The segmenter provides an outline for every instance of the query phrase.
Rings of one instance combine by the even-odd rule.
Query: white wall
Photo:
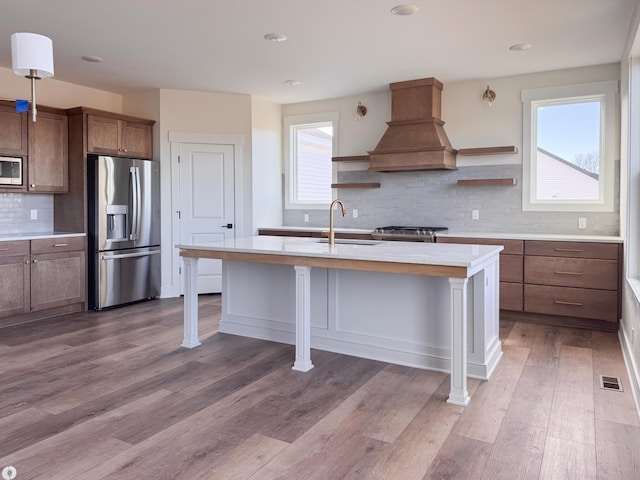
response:
[[[36,86],[36,98],[37,104],[61,108],[70,108],[78,106],[85,106],[117,113],[122,113],[122,95],[95,89],[57,80],[54,78],[38,80]],[[0,98],[4,100],[31,99],[31,93],[30,80],[17,75],[10,69],[0,67],[0,84],[3,88],[0,92]]]
[[[520,97],[520,90],[618,79],[620,74],[618,63],[546,72],[515,76],[446,83],[442,93],[442,119],[445,123],[445,130],[452,145],[455,149],[509,145],[517,145],[521,152],[522,138],[522,105]],[[391,119],[391,94],[387,89],[382,91],[321,101],[282,105],[283,116],[335,111],[340,113],[338,137],[338,156],[362,155],[374,149],[387,127],[386,122]],[[511,163],[521,163],[521,153],[515,156],[458,157],[458,166]],[[488,84],[498,95],[491,107],[482,102],[482,95]],[[367,116],[360,120],[355,120],[355,110],[358,100],[368,108]],[[616,160],[620,149],[616,149]]]
[[[442,118],[445,122],[445,129],[452,144],[456,149],[508,145],[515,145],[519,147],[519,154],[514,156],[502,156],[458,157],[458,166],[467,166],[489,164],[522,163],[522,113],[521,90],[612,80],[619,80],[619,63],[587,67],[543,72],[524,75],[450,83],[444,86],[442,104]],[[488,84],[496,93],[496,99],[491,107],[482,102],[482,95]],[[619,148],[616,148],[614,158],[619,161]]]
[[[252,150],[251,97],[247,95],[185,91],[162,89],[159,95],[159,107],[160,115],[157,131],[159,142],[159,158],[161,162],[161,180],[162,264],[162,296],[170,296],[173,291],[173,265],[172,258],[175,253],[172,236],[173,214],[171,192],[171,152],[168,132],[241,135],[243,139],[242,152],[239,168],[235,173],[240,182],[240,201],[235,204],[241,220],[237,225],[236,235],[249,234],[252,230],[252,177],[251,173],[252,163]]]
[[[281,165],[282,152],[281,143],[282,135],[281,106],[257,97],[252,97],[252,181],[253,203],[252,211],[253,215],[251,234],[257,233],[257,226],[282,226],[282,170]]]
[[[337,137],[338,141],[338,156],[364,155],[375,148],[387,127],[386,122],[391,119],[391,95],[387,89],[379,92],[364,93],[356,96],[344,97],[320,101],[282,105],[282,116],[289,116],[325,112],[338,112],[339,116]],[[368,111],[366,116],[356,121],[356,106],[359,101],[366,107]]]
[[[160,149],[160,141],[161,141],[159,120],[160,116],[160,90],[154,89],[127,94],[123,96],[123,114],[148,119],[155,120],[156,122],[153,128],[153,145],[154,159],[159,161]]]

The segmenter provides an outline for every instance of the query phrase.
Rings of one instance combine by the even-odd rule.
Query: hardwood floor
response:
[[[449,388],[449,375],[313,350],[314,369],[308,373],[292,372],[293,346],[216,333],[220,312],[220,296],[200,296],[202,346],[191,350],[179,347],[182,337],[182,300],[163,299],[98,313],[77,314],[0,329],[0,467],[15,465],[19,480],[38,479],[186,479],[190,480],[335,479],[640,479],[640,428],[616,334],[516,322],[501,323],[504,356],[490,381],[469,380],[471,403],[465,408],[445,403]],[[623,393],[599,389],[601,374],[621,377]]]

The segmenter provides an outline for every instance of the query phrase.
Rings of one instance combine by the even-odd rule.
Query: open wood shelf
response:
[[[515,146],[501,146],[497,147],[490,147],[474,148],[458,149],[458,155],[469,156],[489,155],[500,154],[514,154],[518,153],[518,148]]]
[[[380,188],[381,184],[372,182],[373,183],[337,183],[331,184],[331,188]]]
[[[368,162],[370,159],[369,155],[360,155],[356,156],[344,156],[332,157],[332,161],[335,162]]]
[[[457,185],[468,186],[510,186],[517,185],[517,178],[501,178],[499,179],[462,179],[457,181]]]

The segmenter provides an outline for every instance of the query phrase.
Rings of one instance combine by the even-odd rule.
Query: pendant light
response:
[[[42,78],[54,77],[53,51],[52,40],[45,36],[33,33],[20,32],[11,34],[12,68],[15,74],[24,76],[31,79],[31,87],[32,119],[35,123],[37,114],[35,88],[35,81]]]

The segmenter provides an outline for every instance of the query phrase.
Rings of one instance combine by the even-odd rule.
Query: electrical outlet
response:
[[[307,223],[309,222],[309,214],[306,214],[305,212],[304,217],[304,222]]]
[[[358,218],[358,211],[357,209],[353,209],[352,213],[352,217],[354,218]]]
[[[584,217],[579,217],[578,220],[578,228],[581,229],[586,229],[586,218]]]
[[[31,209],[30,212],[30,216],[31,220],[37,220],[38,216],[37,215],[38,212],[37,209]]]
[[[478,220],[479,218],[479,210],[475,209],[473,210],[472,211],[472,219],[474,220]]]

